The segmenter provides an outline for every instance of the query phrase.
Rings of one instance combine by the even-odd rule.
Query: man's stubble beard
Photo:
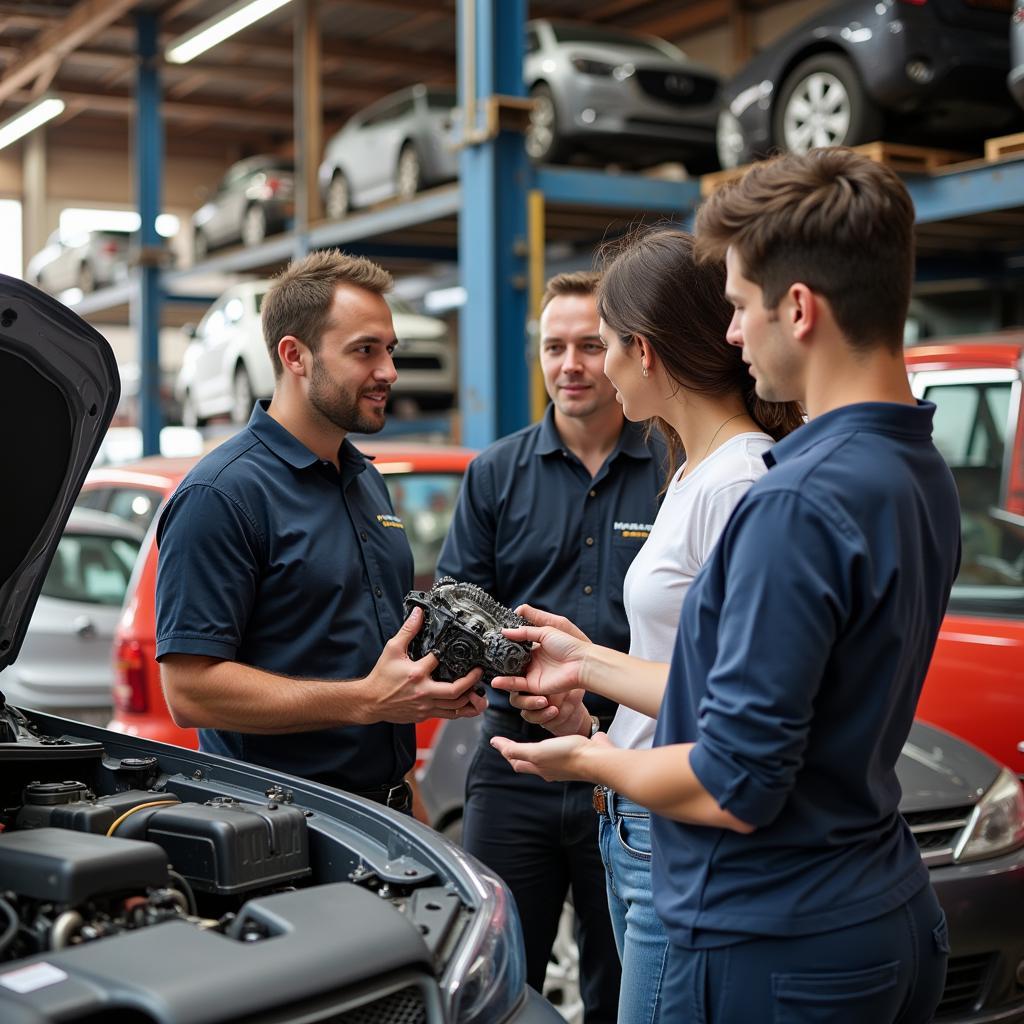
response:
[[[354,396],[340,387],[328,374],[320,358],[314,354],[308,394],[309,402],[313,409],[327,421],[347,433],[370,434],[379,432],[384,426],[383,410],[379,418],[369,418],[360,413],[358,405],[358,394]]]

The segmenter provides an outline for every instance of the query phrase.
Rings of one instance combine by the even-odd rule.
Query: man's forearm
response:
[[[588,777],[662,816],[686,823],[732,829],[741,832],[750,832],[754,829],[720,807],[715,799],[704,787],[690,767],[689,755],[693,744],[679,744],[642,750],[622,749],[594,743],[588,745],[582,754],[587,767]]]
[[[587,691],[598,694],[650,717],[657,718],[664,694],[669,668],[668,664],[643,660],[606,647],[592,645],[588,650],[580,671],[582,684]]]
[[[195,656],[170,656],[161,663],[161,675],[167,702],[176,723],[185,728],[212,728],[256,734],[283,734],[347,725],[367,724],[371,720],[365,679],[338,681],[297,679],[272,673],[235,662]]]

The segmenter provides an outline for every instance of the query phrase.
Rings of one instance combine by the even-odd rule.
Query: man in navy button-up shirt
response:
[[[256,405],[248,427],[213,451],[189,473],[170,500],[159,522],[160,557],[157,590],[157,652],[169,707],[178,725],[200,728],[201,748],[324,782],[403,808],[409,798],[403,780],[415,760],[413,723],[432,716],[478,715],[484,700],[472,694],[473,676],[453,684],[432,681],[433,655],[412,662],[406,648],[421,622],[419,611],[402,623],[402,601],[412,582],[412,555],[382,478],[347,438],[348,433],[380,430],[390,387],[397,377],[391,355],[396,343],[390,311],[381,294],[390,287],[390,275],[373,263],[334,252],[315,253],[291,265],[272,287],[263,302],[262,319],[276,378],[273,401]]]
[[[439,563],[439,573],[476,583],[512,608],[525,604],[566,615],[594,640],[624,652],[630,644],[623,602],[623,577],[654,522],[665,473],[665,452],[660,441],[646,442],[641,427],[625,422],[613,388],[603,373],[604,356],[595,297],[597,274],[562,274],[549,282],[540,323],[540,360],[551,404],[541,422],[496,442],[470,464]],[[541,989],[566,892],[571,884],[581,932],[581,983],[589,1024],[616,1019],[619,981],[618,960],[607,905],[590,787],[574,783],[553,787],[514,773],[487,742],[492,735],[545,736],[545,729],[524,723],[504,693],[492,690],[480,748],[468,775],[463,838],[465,847],[500,874],[515,896],[524,932],[529,984]],[[583,710],[588,734],[591,714],[608,723],[616,705],[593,694]]]
[[[554,630],[524,629],[513,634],[542,643],[525,680],[497,681],[510,688],[546,693],[582,684],[614,698],[624,675],[651,700],[664,693],[653,751],[619,751],[605,741],[574,737],[528,746],[499,739],[494,742],[518,769],[554,778],[588,778],[610,786],[654,810],[654,893],[671,942],[662,1019],[722,1022],[821,1020],[836,1024],[929,1022],[941,995],[948,947],[945,924],[915,842],[898,810],[900,791],[894,767],[906,738],[959,561],[959,509],[953,478],[931,440],[932,405],[913,401],[902,360],[902,333],[913,269],[913,206],[896,174],[847,150],[819,150],[754,166],[739,183],[713,196],[698,215],[698,240],[705,253],[727,259],[727,296],[736,308],[728,339],[742,348],[762,399],[804,401],[810,420],[766,455],[771,469],[742,499],[683,605],[671,670],[601,651]]]

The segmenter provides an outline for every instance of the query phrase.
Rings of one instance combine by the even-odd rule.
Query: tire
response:
[[[95,274],[91,266],[88,262],[83,262],[80,268],[78,276],[78,287],[85,295],[95,290],[96,285]]]
[[[325,214],[330,219],[341,219],[351,210],[351,199],[349,186],[346,178],[340,170],[336,170],[328,187],[325,199]]]
[[[232,388],[231,421],[237,424],[243,424],[247,423],[252,413],[255,400],[249,376],[243,365],[239,365],[235,371]]]
[[[409,141],[402,146],[397,163],[395,176],[396,194],[399,198],[406,200],[413,198],[420,190],[422,183],[422,167],[419,155],[414,145]]]
[[[241,242],[247,247],[252,247],[261,244],[267,236],[267,220],[265,208],[257,202],[247,208],[243,217],[241,229]]]
[[[209,244],[204,232],[196,228],[193,238],[193,263],[199,263],[203,261],[207,258],[209,251]]]
[[[783,83],[772,117],[772,144],[782,150],[801,154],[819,146],[851,146],[874,140],[880,136],[883,125],[882,113],[867,94],[854,67],[845,56],[834,53],[824,53],[810,57],[794,68]]]
[[[186,390],[182,402],[181,420],[182,426],[195,429],[201,428],[206,425],[206,419],[198,415],[194,399],[190,391]]]
[[[551,89],[544,83],[537,83],[530,91],[530,97],[534,103],[526,133],[525,142],[527,153],[535,163],[550,163],[562,161],[568,154],[568,149],[559,129],[559,115]]]

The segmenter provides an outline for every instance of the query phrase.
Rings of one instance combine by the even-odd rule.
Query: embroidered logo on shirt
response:
[[[654,525],[647,523],[626,522],[616,521],[613,526],[613,532],[617,532],[622,538],[646,539],[649,535]]]
[[[385,528],[396,528],[404,530],[404,525],[399,517],[389,514],[378,514],[376,517],[377,521]]]

